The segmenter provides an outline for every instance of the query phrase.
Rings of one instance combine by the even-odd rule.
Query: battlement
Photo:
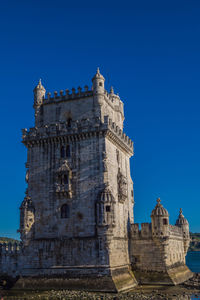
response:
[[[131,237],[132,239],[136,239],[151,238],[152,236],[152,234],[151,223],[141,223],[141,230],[140,228],[140,224],[136,223],[132,224],[131,225]]]
[[[14,277],[19,274],[18,265],[19,267],[21,256],[21,245],[20,245],[16,243],[14,244],[10,243],[6,244],[7,243],[0,243],[0,275],[2,274],[6,274],[10,276]]]
[[[30,128],[29,132],[27,129],[22,129],[22,139],[23,143],[25,143],[40,139],[45,139],[62,136],[68,136],[72,137],[74,135],[79,135],[83,136],[85,134],[91,133],[99,131],[108,132],[108,135],[112,138],[118,138],[121,144],[122,142],[129,152],[133,153],[133,143],[131,139],[117,126],[115,122],[113,122],[108,116],[104,116],[104,123],[101,122],[99,118],[94,118],[78,120],[71,122],[70,128],[65,121],[65,123],[56,123],[43,126],[38,128],[36,127]]]
[[[84,88],[84,90],[80,87],[77,88],[77,90],[74,88],[71,89],[71,93],[69,89],[61,90],[59,92],[55,91],[54,90],[53,95],[49,92],[47,93],[46,98],[44,95],[43,100],[43,104],[50,104],[59,102],[64,101],[71,101],[69,100],[84,98],[93,96],[93,89],[90,90],[87,84]],[[119,112],[123,113],[123,104],[119,97],[120,96],[113,93],[108,93],[105,89],[104,92],[104,96],[106,101],[114,110],[118,110]],[[116,101],[118,105],[116,107]]]
[[[111,121],[113,120],[111,119],[107,116],[105,116],[104,119],[104,124],[107,124],[108,128],[109,129],[117,135],[121,140],[122,141],[126,144],[131,148],[132,148],[132,152],[133,150],[133,141],[123,132],[124,131],[120,129],[119,126],[117,126],[115,122]]]
[[[19,253],[21,250],[21,245],[20,245],[17,243],[11,244],[13,243],[0,243],[0,255],[8,256],[10,255]]]
[[[183,232],[181,228],[177,226],[169,225],[169,230],[170,236],[182,237],[181,238],[183,237]]]
[[[131,224],[131,236],[134,240],[135,237],[136,239],[141,238],[147,238],[152,237],[152,227],[151,223],[141,223],[141,230],[140,228],[140,224],[136,223],[135,224]],[[169,225],[169,227],[168,236],[173,237],[178,237],[183,238],[183,232],[181,228],[177,226]],[[160,235],[156,235],[156,237],[163,237],[162,233],[161,235],[159,234]]]
[[[47,97],[44,97],[44,104],[61,101],[68,100],[70,100],[84,97],[88,97],[92,95],[93,95],[93,91],[88,89],[90,88],[86,85],[84,88],[84,92],[81,87],[78,87],[77,90],[77,92],[75,88],[72,88],[71,90],[71,94],[69,89],[66,89],[64,93],[64,90],[60,90],[59,94],[57,91],[54,91],[53,93],[53,97],[50,92],[47,93]]]

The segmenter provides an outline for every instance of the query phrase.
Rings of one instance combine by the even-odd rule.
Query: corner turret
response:
[[[95,75],[92,80],[93,86],[93,90],[94,94],[104,94],[104,84],[105,80],[103,76],[103,75],[100,74],[100,71],[98,67],[97,70],[97,71]]]
[[[160,198],[157,199],[157,204],[153,210],[151,214],[152,227],[152,231],[153,237],[164,237],[169,236],[169,216],[168,212],[163,206],[160,202],[161,202]]]
[[[41,82],[41,80],[40,78],[38,85],[34,88],[33,93],[34,91],[34,106],[33,106],[35,110],[35,123],[36,127],[40,127],[38,126],[42,125],[43,119],[43,107],[41,105],[43,104],[43,100],[45,97],[46,90],[45,89]]]
[[[37,106],[41,105],[43,102],[43,100],[45,96],[46,91],[44,87],[41,82],[41,80],[40,78],[38,85],[34,88],[33,93],[34,91],[34,107]]]
[[[183,233],[184,245],[184,250],[186,254],[189,246],[190,240],[189,228],[189,224],[187,220],[184,216],[182,212],[182,208],[180,208],[180,210],[178,218],[175,225],[181,228]]]

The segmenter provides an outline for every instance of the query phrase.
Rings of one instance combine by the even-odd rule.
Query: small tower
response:
[[[43,108],[40,106],[43,104],[43,100],[45,96],[46,91],[44,87],[41,82],[41,80],[40,78],[38,85],[34,88],[33,93],[34,91],[34,106],[33,106],[35,110],[35,123],[36,127],[39,127],[42,123],[42,118]]]
[[[189,246],[190,240],[189,228],[189,224],[187,220],[184,216],[182,212],[182,208],[180,208],[180,210],[178,218],[175,225],[181,228],[183,232],[184,246],[184,250],[186,254]]]
[[[157,203],[151,214],[152,226],[152,231],[153,237],[164,237],[169,236],[169,216],[168,212],[163,206],[160,202],[161,202],[160,198],[158,198],[157,201]]]
[[[41,82],[41,80],[40,78],[38,85],[34,88],[33,93],[34,91],[34,109],[35,107],[36,106],[40,106],[43,102],[43,100],[45,96],[46,91],[44,87]]]
[[[104,84],[105,80],[103,76],[103,75],[100,74],[100,71],[98,67],[97,70],[97,71],[95,75],[92,80],[93,86],[93,90],[94,94],[104,94]]]

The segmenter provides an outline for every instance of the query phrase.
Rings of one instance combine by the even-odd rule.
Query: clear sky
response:
[[[1,111],[0,125],[1,131],[0,164],[1,207],[0,212],[0,236],[18,237],[16,231],[19,227],[19,206],[24,197],[26,185],[24,179],[25,175],[26,149],[21,143],[21,128],[33,126],[33,88],[41,77],[46,90],[51,91],[87,85],[91,85],[91,79],[98,66],[106,79],[107,90],[112,85],[125,104],[125,132],[134,141],[135,155],[131,160],[131,170],[134,183],[135,207],[135,222],[149,222],[151,211],[155,205],[157,196],[161,198],[163,204],[169,211],[171,224],[175,222],[180,206],[190,223],[191,232],[200,232],[200,82],[200,0],[126,1],[83,1],[7,0],[0,3],[0,91]]]

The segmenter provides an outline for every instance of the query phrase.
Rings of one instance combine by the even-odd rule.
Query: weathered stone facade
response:
[[[22,278],[16,283],[19,287],[24,284],[29,287],[42,282],[43,287],[56,284],[61,287],[82,288],[96,290],[120,291],[134,287],[137,283],[133,272],[135,271],[139,281],[138,271],[166,272],[169,268],[178,264],[185,268],[185,257],[189,241],[189,233],[188,224],[178,224],[174,227],[170,226],[167,218],[167,224],[161,226],[163,216],[152,214],[152,224],[142,224],[142,230],[134,223],[133,214],[134,201],[133,196],[133,184],[130,174],[130,158],[133,154],[133,142],[123,133],[123,124],[124,118],[123,103],[112,89],[109,94],[104,87],[104,78],[98,70],[92,80],[92,87],[90,91],[86,85],[84,92],[80,87],[77,91],[55,92],[52,98],[49,92],[45,98],[46,92],[40,81],[34,90],[35,127],[23,131],[22,141],[27,148],[26,178],[27,184],[26,195],[20,209],[20,231],[22,243],[21,249],[10,250],[2,248],[1,271],[12,276],[20,275]],[[7,257],[7,264],[3,263],[3,257]],[[189,276],[189,270],[183,280]],[[11,261],[13,267],[9,269]],[[174,257],[173,252],[177,248],[176,252]],[[179,282],[170,281],[175,284]]]

